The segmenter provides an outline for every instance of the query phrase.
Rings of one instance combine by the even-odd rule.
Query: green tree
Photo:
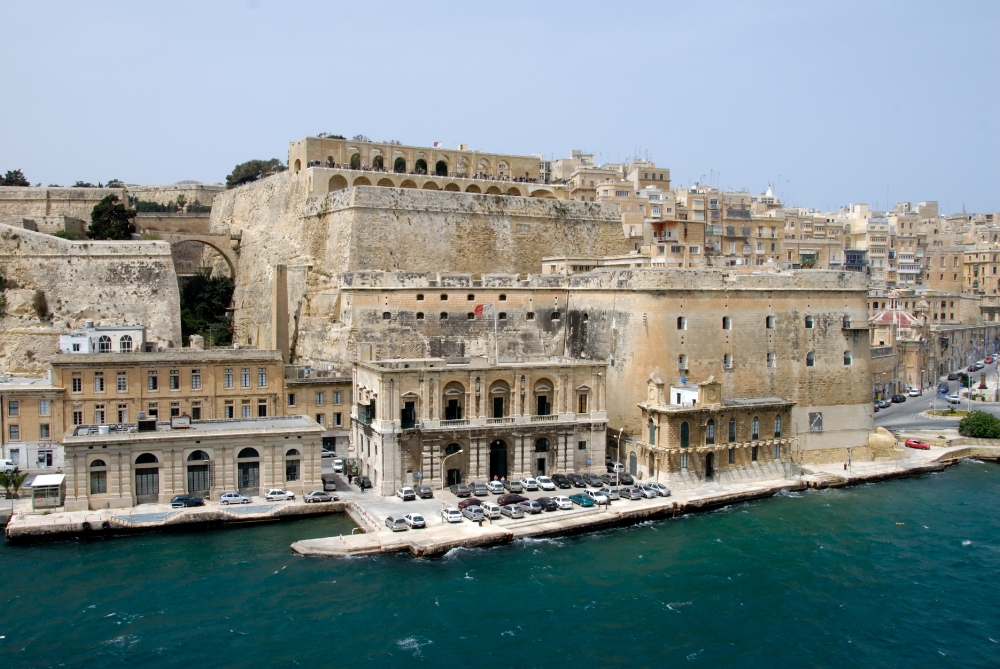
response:
[[[0,185],[5,186],[15,186],[26,187],[30,186],[30,182],[25,177],[21,169],[11,171],[7,171],[5,176],[0,179]]]
[[[191,334],[200,334],[210,341],[212,345],[229,345],[232,341],[232,322],[227,310],[231,301],[234,288],[233,280],[229,277],[211,277],[210,272],[205,271],[186,280],[180,291],[180,302],[182,337],[186,342]]]
[[[74,183],[73,187],[95,187],[92,183],[78,180]]]
[[[5,488],[5,498],[8,499],[16,498],[19,489],[29,475],[25,472],[20,472],[16,466],[12,471],[0,472],[0,484]],[[13,488],[13,496],[11,491]]]
[[[127,208],[116,195],[107,195],[92,209],[91,222],[87,233],[89,238],[97,240],[126,240],[131,239],[131,234],[136,230],[131,221],[136,217],[136,210]]]
[[[53,236],[72,241],[76,241],[85,239],[83,234],[75,230],[67,230],[59,230],[51,234],[54,235]]]
[[[237,186],[255,181],[287,169],[285,165],[278,159],[273,158],[267,161],[254,159],[235,166],[234,170],[226,178],[226,184],[227,188],[233,188]]]
[[[972,411],[965,416],[959,423],[959,434],[966,437],[979,438],[1000,439],[1000,419],[988,413],[980,411]]]
[[[124,183],[118,179],[113,179],[108,182],[106,187],[111,188],[120,188],[124,187]]]

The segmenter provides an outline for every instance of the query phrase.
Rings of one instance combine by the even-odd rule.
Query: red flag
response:
[[[488,317],[493,317],[493,304],[477,304],[475,308],[474,312],[477,317],[487,316]]]

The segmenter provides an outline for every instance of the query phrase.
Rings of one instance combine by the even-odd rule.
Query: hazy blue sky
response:
[[[825,209],[853,202],[900,201],[939,200],[943,211],[999,211],[1000,2],[613,2],[298,2],[269,0],[91,3],[0,0],[0,170],[22,168],[32,182],[68,184],[76,180],[164,184],[186,179],[220,182],[235,164],[251,158],[287,158],[287,142],[324,131],[427,146],[435,140],[490,151],[560,157],[580,148],[608,162],[640,154],[670,168],[675,186],[700,181],[759,192],[771,182],[788,203]]]

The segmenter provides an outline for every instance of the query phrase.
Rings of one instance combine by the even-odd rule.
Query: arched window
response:
[[[459,444],[455,443],[451,443],[446,446],[445,450],[445,454],[450,455],[458,452],[461,448]]]
[[[805,328],[808,329],[813,329],[814,327],[814,320],[813,316],[810,315],[805,317]]]
[[[417,312],[416,315],[416,319],[419,320],[424,320],[424,313],[422,312]]]
[[[649,437],[648,442],[649,440],[650,445],[655,445],[656,441],[655,440],[655,425],[653,420],[649,418],[648,427],[649,433]]]
[[[187,458],[187,461],[208,461],[211,459],[206,452],[202,450],[193,451]]]
[[[727,316],[725,316],[722,320],[722,328],[725,330],[730,330],[732,329],[731,324],[731,317]]]
[[[806,355],[806,367],[815,367],[815,352],[809,351]]]
[[[393,167],[393,171],[396,173],[406,173],[406,159],[400,156],[395,159]]]
[[[766,316],[765,323],[766,329],[775,329],[775,316]]]
[[[441,312],[440,315],[440,320],[447,320],[448,318],[448,313],[446,312]]]
[[[637,476],[638,472],[637,461],[637,455],[633,450],[629,455],[629,473],[633,476]]]
[[[382,313],[382,319],[385,320],[391,320],[391,312],[387,311]]]
[[[851,327],[851,317],[845,315],[843,318],[843,328],[848,329],[852,328]]]
[[[535,452],[548,452],[550,449],[550,445],[548,440],[544,438],[540,438],[535,441],[534,448]]]
[[[684,317],[677,317],[677,329],[680,330],[686,330],[686,318]]]
[[[435,171],[436,175],[441,176],[448,176],[448,166],[446,162],[442,160],[436,161]]]
[[[154,454],[150,453],[144,453],[136,457],[135,464],[154,464],[158,463],[158,458]]]
[[[285,481],[298,481],[301,477],[301,464],[300,453],[297,449],[293,448],[286,453],[285,468]]]
[[[776,415],[774,421],[774,438],[781,438],[782,426],[782,420],[780,415]]]
[[[238,459],[251,458],[258,458],[259,454],[257,450],[253,448],[247,447],[239,451],[238,455]]]
[[[98,340],[98,352],[103,353],[111,352],[111,338],[106,335],[101,335]]]
[[[690,439],[690,427],[688,421],[681,422],[680,431],[680,445],[683,449],[689,447]]]
[[[106,462],[100,459],[97,459],[90,463],[90,468],[106,467]]]
[[[427,174],[427,164],[425,159],[421,158],[416,161],[414,171],[418,174]]]
[[[499,301],[506,301],[507,297],[505,294],[500,294],[499,297]]]
[[[682,370],[686,370],[688,367],[687,356],[683,354],[678,356],[678,369]]]
[[[361,168],[361,159],[359,153],[355,153],[351,155],[349,162],[351,170],[357,170]]]
[[[300,453],[297,449],[293,448],[291,450],[290,448],[286,454],[286,457],[299,457]]]
[[[374,170],[381,171],[384,169],[384,158],[380,155],[376,155],[372,161],[372,167]]]
[[[759,427],[760,423],[758,417],[754,417],[752,421],[752,429],[751,440],[759,440]]]
[[[735,418],[731,418],[729,422],[728,439],[729,442],[732,443],[736,442],[737,436],[737,424]]]
[[[132,352],[133,348],[133,341],[131,335],[123,335],[120,339],[120,352],[124,353],[128,353]]]
[[[844,365],[847,366],[852,366],[852,355],[851,351],[844,351],[843,357]]]
[[[713,445],[715,442],[715,423],[713,419],[709,419],[706,425],[705,436],[705,441],[706,445]]]

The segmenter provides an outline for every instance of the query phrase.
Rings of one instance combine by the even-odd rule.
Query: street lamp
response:
[[[445,476],[444,474],[446,471],[445,464],[448,458],[453,457],[451,456],[462,454],[464,450],[460,449],[459,450],[444,457],[441,462],[441,483],[440,488],[441,510],[441,522],[444,523],[443,511],[444,507],[443,492],[445,480]]]

